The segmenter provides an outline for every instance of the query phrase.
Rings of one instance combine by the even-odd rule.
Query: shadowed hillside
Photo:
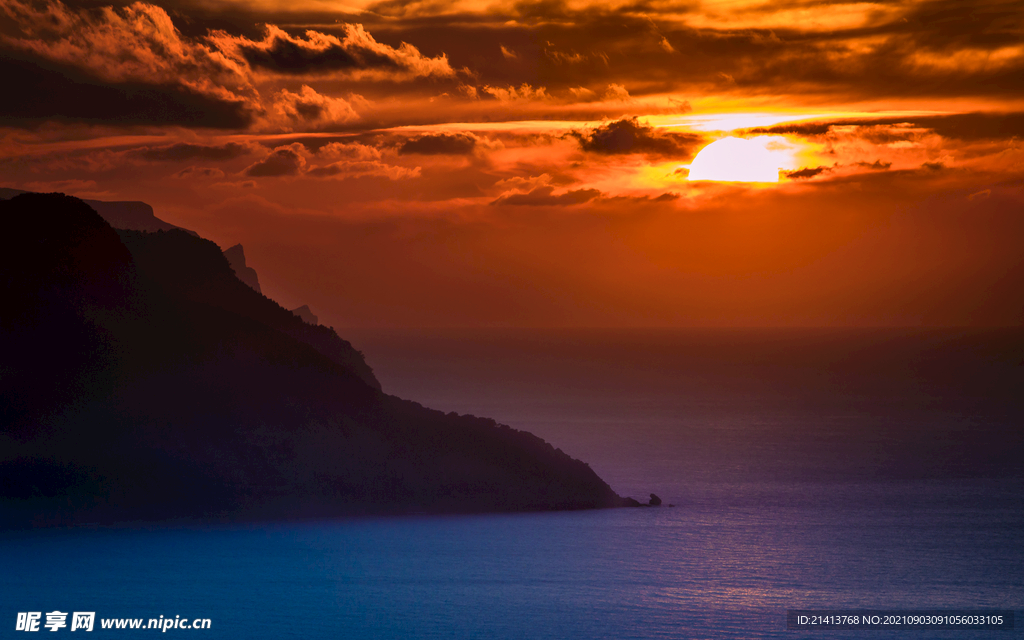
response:
[[[310,325],[239,281],[216,244],[179,230],[154,232],[116,231],[83,201],[58,194],[24,194],[0,203],[4,232],[0,243],[0,421],[0,515],[5,526],[190,517],[273,518],[379,512],[568,509],[614,506],[623,502],[590,468],[535,437],[481,418],[440,413],[383,393],[361,355],[329,328]]]

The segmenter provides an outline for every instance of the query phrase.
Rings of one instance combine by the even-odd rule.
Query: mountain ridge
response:
[[[87,199],[81,200],[90,206],[114,228],[129,229],[143,231],[167,231],[175,229],[182,230],[194,236],[199,236],[196,232],[174,225],[156,217],[152,206],[144,202],[138,201],[106,201]],[[0,200],[7,200],[22,194],[38,192],[9,188],[0,188]]]
[[[24,194],[0,203],[0,215],[9,231],[0,242],[0,296],[12,303],[0,311],[0,442],[0,521],[5,526],[38,526],[135,520],[292,518],[371,513],[511,511],[613,507],[628,504],[588,467],[533,435],[481,418],[444,413],[383,393],[361,355],[329,328],[310,325],[240,281],[215,243],[175,229],[150,233],[115,229],[83,201],[58,194]]]

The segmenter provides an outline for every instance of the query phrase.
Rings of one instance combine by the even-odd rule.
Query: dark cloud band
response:
[[[248,146],[236,143],[229,143],[219,146],[211,146],[183,143],[162,147],[154,147],[136,150],[133,154],[146,160],[155,161],[180,161],[196,159],[213,160],[228,160],[248,154],[251,150]]]
[[[252,122],[252,115],[246,103],[239,101],[219,100],[213,96],[196,93],[185,87],[170,85],[151,85],[137,82],[123,83],[106,83],[90,77],[75,69],[40,60],[0,53],[0,86],[5,87],[5,97],[0,102],[0,114],[5,124],[27,126],[54,120],[111,123],[134,125],[179,125],[207,128],[245,128]]]
[[[426,135],[413,139],[408,140],[399,147],[399,154],[403,155],[410,154],[433,155],[464,155],[472,153],[476,145],[476,137],[469,134],[438,134],[434,135]]]
[[[635,116],[608,123],[586,132],[574,132],[570,134],[578,140],[583,150],[603,154],[624,154],[641,153],[668,156],[689,156],[702,139],[699,135],[691,134],[661,133],[653,127],[640,123]]]

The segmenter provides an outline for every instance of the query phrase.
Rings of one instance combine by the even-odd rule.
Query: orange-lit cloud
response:
[[[294,129],[309,130],[351,122],[360,118],[350,102],[342,98],[333,98],[319,94],[307,85],[302,85],[297,93],[284,88],[274,95],[272,111],[263,126],[275,130],[290,130]]]
[[[230,102],[239,101],[252,95],[253,88],[246,69],[218,51],[182,35],[166,11],[159,6],[137,3],[118,9],[106,7],[91,11],[74,9],[56,0],[41,3],[7,0],[0,7],[9,20],[7,32],[2,34],[3,44],[17,51],[35,54],[50,61],[78,68],[99,79],[111,83],[135,82],[161,86],[177,86],[199,94]]]

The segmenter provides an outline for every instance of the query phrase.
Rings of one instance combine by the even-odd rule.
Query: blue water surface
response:
[[[360,518],[263,525],[90,528],[4,533],[1,539],[0,638],[25,636],[14,630],[17,611],[97,611],[97,618],[211,618],[210,630],[169,630],[165,633],[212,638],[890,638],[1020,638],[1020,622],[1014,632],[803,632],[786,630],[786,609],[1017,609],[1024,609],[1024,511],[1016,503],[1019,487],[990,482],[865,485],[710,486],[681,497],[682,506],[559,513],[433,517]],[[158,630],[101,630],[98,621],[92,637],[152,637]]]

